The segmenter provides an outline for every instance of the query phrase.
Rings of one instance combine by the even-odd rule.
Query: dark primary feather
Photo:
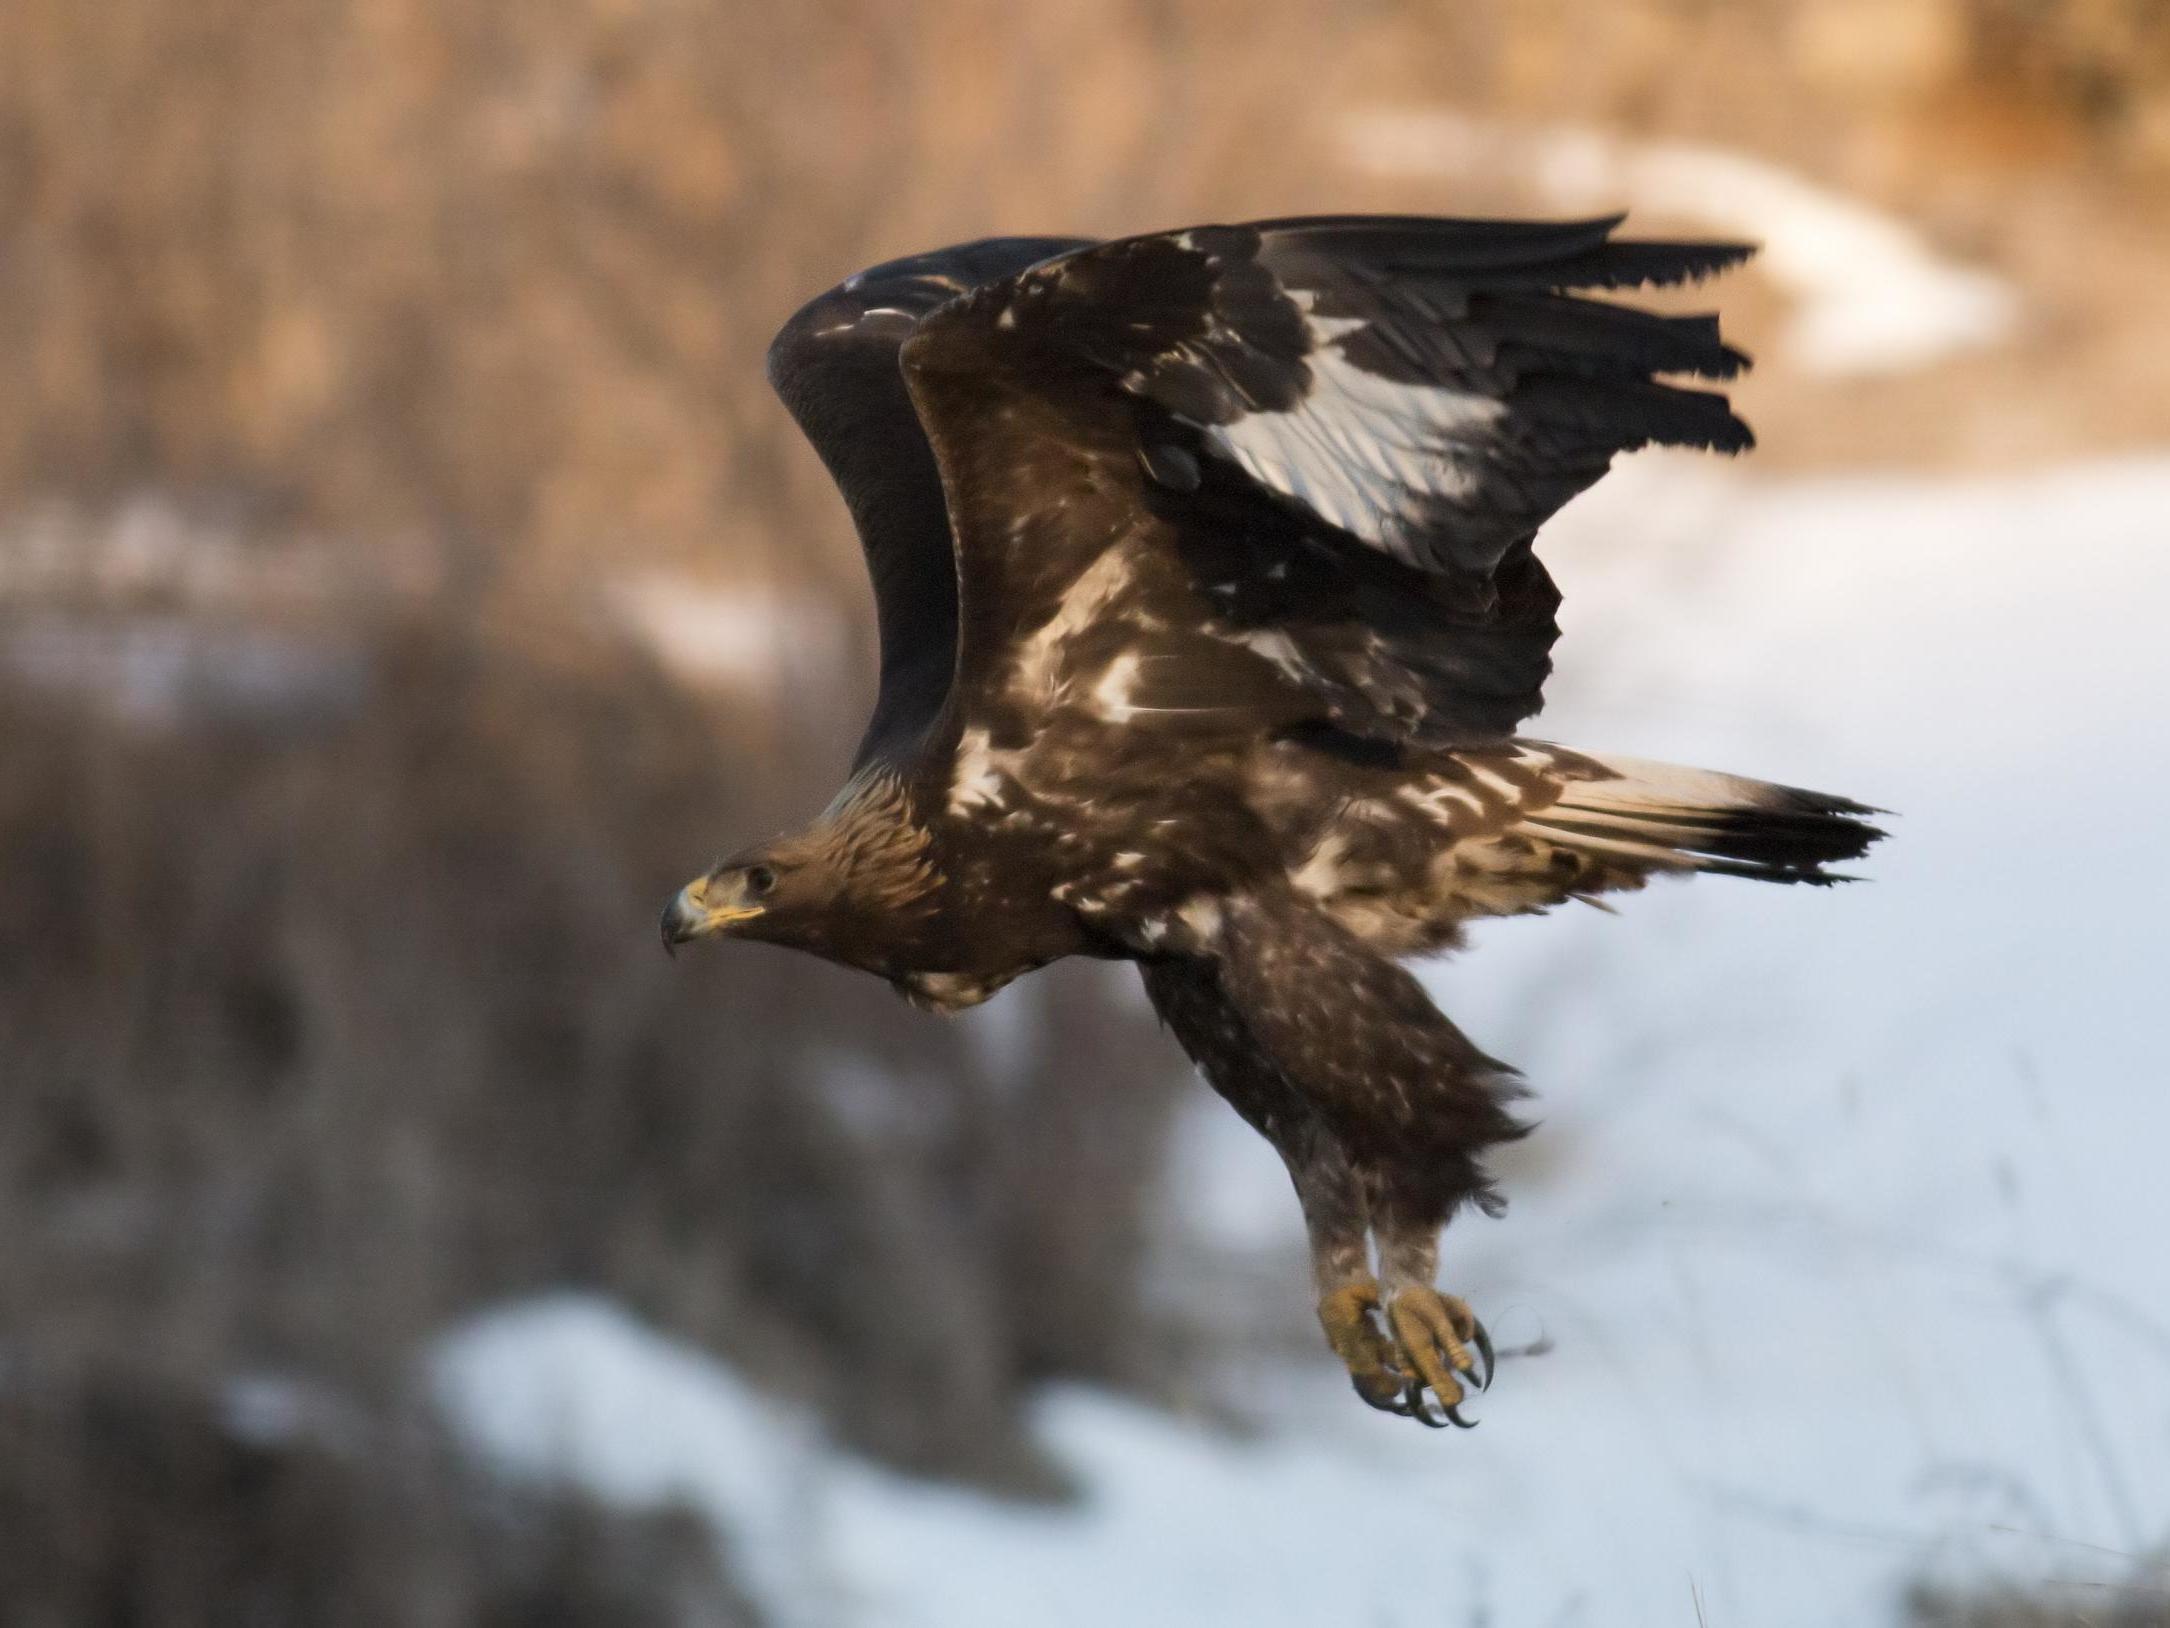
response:
[[[876,598],[881,664],[880,696],[858,755],[859,760],[916,734],[938,710],[947,692],[954,659],[957,593],[949,521],[934,460],[898,369],[898,350],[919,319],[949,299],[1089,242],[1075,237],[990,238],[874,266],[810,301],[783,326],[767,353],[771,383],[821,458],[846,499],[862,542]]]
[[[1707,317],[1656,316],[1570,292],[1687,280],[1739,261],[1743,246],[1613,241],[1615,219],[1561,224],[1322,216],[1154,234],[1082,249],[980,289],[925,317],[904,350],[905,372],[942,468],[965,571],[963,665],[984,682],[1055,612],[1062,592],[1141,519],[1158,523],[1174,572],[1140,559],[1127,588],[1093,610],[1124,628],[1151,662],[1128,696],[1131,716],[1200,718],[1217,709],[1233,727],[1315,716],[1367,737],[1437,746],[1500,739],[1537,709],[1556,633],[1556,590],[1529,545],[1542,521],[1601,475],[1616,452],[1654,443],[1741,450],[1752,438],[1720,394],[1662,382],[1658,374],[1727,378],[1746,363]]]
[[[1562,290],[1682,281],[1743,259],[1744,246],[1610,242],[1617,219],[1569,224],[1335,218],[1198,229],[1095,246],[1017,280],[1017,323],[1044,312],[1044,335],[1120,374],[1124,387],[1206,433],[1207,445],[1243,466],[1260,484],[1407,564],[1434,571],[1486,572],[1622,450],[1657,442],[1741,450],[1752,438],[1719,395],[1654,382],[1658,372],[1728,378],[1745,364],[1707,317],[1668,318],[1577,297]]]

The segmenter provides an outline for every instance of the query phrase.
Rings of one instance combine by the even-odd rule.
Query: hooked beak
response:
[[[762,906],[712,902],[708,894],[709,879],[704,877],[686,885],[662,910],[659,926],[665,950],[674,957],[679,945],[720,932],[733,924],[763,914]]]

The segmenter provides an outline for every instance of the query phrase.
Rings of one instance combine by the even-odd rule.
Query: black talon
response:
[[[1352,1378],[1352,1387],[1363,1402],[1374,1409],[1399,1416],[1407,1414],[1406,1394],[1399,1393],[1383,1398],[1367,1391]]]
[[[1497,1367],[1497,1359],[1493,1343],[1483,1323],[1473,1320],[1473,1339],[1484,1360],[1484,1373],[1478,1383],[1480,1391],[1488,1391]]]
[[[1459,1414],[1455,1406],[1444,1407],[1445,1417],[1457,1427],[1467,1430],[1476,1428],[1477,1423],[1482,1421],[1471,1421],[1463,1419]]]
[[[1447,1428],[1444,1419],[1434,1419],[1427,1403],[1424,1387],[1421,1382],[1412,1381],[1405,1395],[1406,1415],[1428,1428],[1435,1429]]]

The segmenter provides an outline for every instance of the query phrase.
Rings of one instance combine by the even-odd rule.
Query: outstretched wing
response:
[[[879,699],[858,753],[859,761],[915,735],[939,708],[948,690],[955,653],[956,583],[949,521],[932,453],[908,398],[898,362],[899,348],[921,317],[952,298],[1089,243],[1077,238],[1025,237],[982,240],[879,265],[856,275],[803,306],[781,329],[767,353],[771,383],[843,493],[862,543],[876,597],[881,667]]]
[[[954,301],[924,319],[904,348],[904,371],[942,471],[964,577],[960,679],[1024,704],[1088,703],[1116,721],[1317,717],[1369,738],[1445,745],[1500,738],[1537,709],[1554,639],[1557,594],[1530,546],[1538,526],[1625,450],[1655,443],[1742,450],[1752,438],[1720,394],[1660,382],[1660,374],[1724,378],[1745,365],[1708,316],[1662,316],[1570,293],[1685,281],[1744,259],[1742,245],[1614,241],[1616,219],[1554,224],[1380,217],[1326,217],[1187,229],[1085,248]]]

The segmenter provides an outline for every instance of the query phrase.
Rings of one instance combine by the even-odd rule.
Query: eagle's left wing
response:
[[[858,531],[875,595],[880,648],[880,692],[855,761],[908,744],[939,710],[948,693],[955,657],[956,587],[949,522],[930,448],[904,388],[898,349],[922,317],[961,294],[1088,243],[1083,238],[988,238],[872,266],[809,301],[786,322],[769,347],[767,367],[773,387],[816,450],[845,498]]]
[[[1665,317],[1568,292],[1683,281],[1744,258],[1740,245],[1615,241],[1615,219],[1564,224],[1322,216],[1155,234],[1082,249],[955,300],[923,320],[903,348],[904,373],[942,472],[961,570],[959,679],[1030,705],[1088,701],[1116,721],[1317,716],[1368,737],[1443,745],[1501,738],[1537,709],[1554,638],[1556,593],[1529,546],[1539,525],[1626,449],[1659,442],[1738,450],[1752,439],[1720,395],[1659,382],[1661,373],[1724,377],[1743,365],[1708,317]]]

